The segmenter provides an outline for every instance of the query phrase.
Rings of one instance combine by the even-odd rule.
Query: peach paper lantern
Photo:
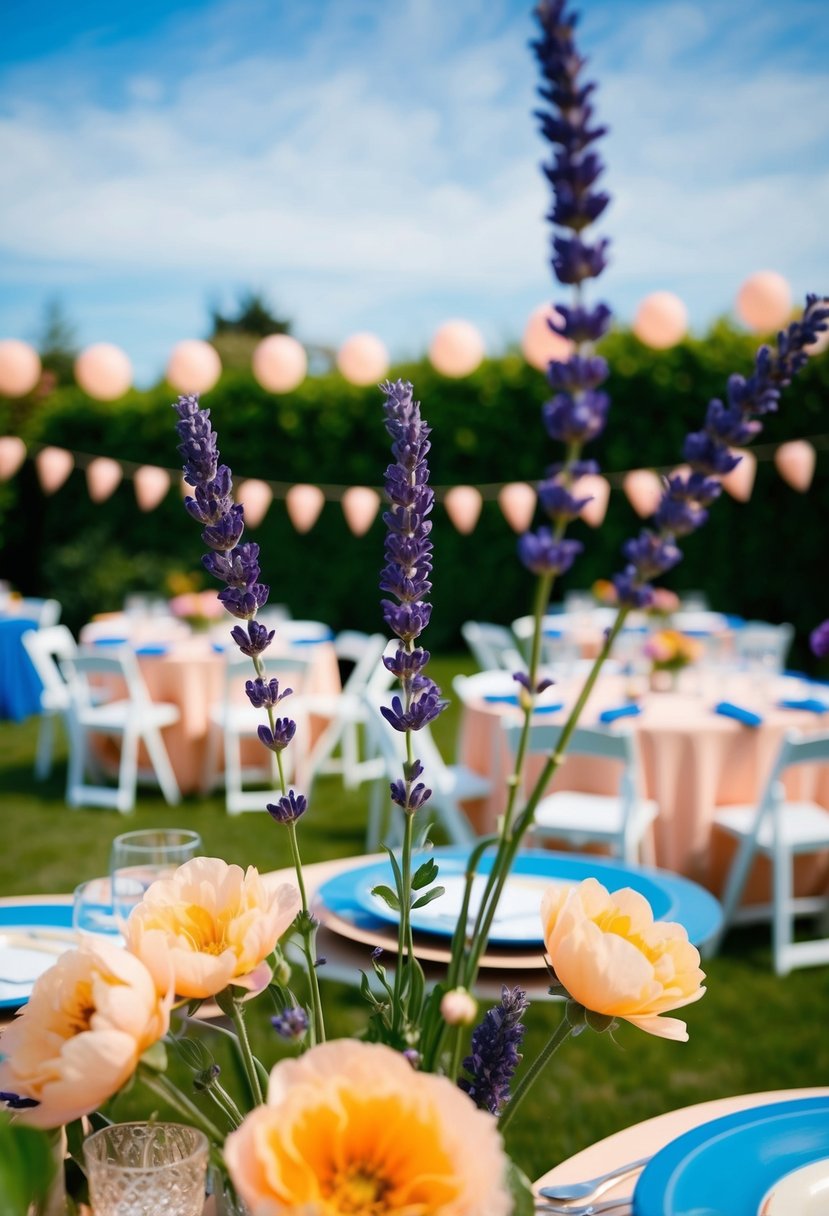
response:
[[[319,487],[308,484],[297,484],[289,488],[286,495],[286,508],[290,519],[297,532],[306,533],[313,527],[319,516],[325,501],[323,492]]]
[[[662,496],[663,488],[661,480],[653,471],[641,469],[629,472],[623,479],[623,489],[630,503],[639,516],[645,518],[649,517],[656,511]]]
[[[638,306],[632,328],[635,335],[642,343],[654,349],[663,350],[675,345],[687,334],[688,318],[686,306],[679,297],[669,291],[657,291],[644,298]]]
[[[793,440],[778,447],[774,456],[775,465],[781,477],[796,490],[802,493],[808,491],[813,478],[816,461],[816,452],[812,444],[804,440]]]
[[[578,480],[573,487],[573,493],[579,499],[590,495],[590,499],[581,510],[580,515],[590,527],[599,527],[604,520],[609,502],[610,490],[610,484],[605,478],[595,474],[587,474]]]
[[[252,368],[254,376],[262,387],[270,392],[280,394],[290,392],[301,384],[307,373],[307,355],[302,345],[294,338],[286,334],[272,334],[261,340],[254,350],[252,358]]]
[[[35,461],[38,477],[43,491],[48,494],[56,492],[64,483],[70,474],[74,466],[74,458],[69,451],[55,447],[46,447],[37,454]]]
[[[535,511],[537,495],[533,487],[525,482],[505,484],[498,493],[498,503],[503,515],[512,530],[519,534],[524,532],[530,527]]]
[[[132,365],[126,354],[119,347],[106,343],[99,343],[86,348],[75,360],[74,370],[76,379],[80,387],[91,397],[107,401],[114,400],[124,395],[132,384]]]
[[[756,457],[752,451],[734,449],[733,454],[741,457],[740,463],[730,472],[721,478],[722,485],[732,497],[741,502],[747,502],[751,496],[756,475],[757,461]]]
[[[140,509],[146,512],[150,511],[159,505],[169,491],[171,481],[169,473],[165,469],[154,466],[142,466],[135,471],[133,482],[136,500]]]
[[[381,500],[379,494],[371,488],[362,486],[354,486],[349,488],[343,493],[342,505],[343,513],[349,528],[355,536],[362,536],[369,530],[378,512]]]
[[[252,528],[256,527],[262,522],[273,499],[273,494],[271,488],[265,481],[257,479],[246,479],[239,487],[236,495],[237,501],[243,505],[245,522]]]
[[[123,474],[122,466],[115,460],[107,457],[98,457],[91,461],[86,470],[86,478],[89,495],[93,502],[100,503],[109,498],[122,480]]]
[[[434,368],[442,375],[453,378],[461,378],[474,372],[480,364],[485,354],[485,346],[483,338],[478,329],[466,320],[457,319],[445,322],[436,330],[429,347],[429,358]]]
[[[339,348],[336,359],[338,369],[345,379],[356,385],[363,386],[374,384],[383,378],[389,366],[389,357],[385,346],[376,335],[369,333],[358,333],[348,338]]]
[[[740,320],[752,330],[762,333],[769,333],[782,327],[787,323],[792,309],[792,295],[790,285],[782,275],[773,271],[759,271],[747,278],[740,287],[735,302],[735,309]]]
[[[18,471],[25,458],[27,449],[23,440],[16,436],[3,436],[0,440],[0,480],[8,480]]]
[[[209,391],[217,382],[221,373],[221,359],[215,348],[207,342],[196,339],[182,340],[173,348],[166,368],[166,379],[178,392],[188,394],[198,394]]]
[[[39,381],[41,373],[41,363],[37,352],[28,344],[16,339],[5,339],[0,342],[0,395],[11,397],[25,396],[35,388]]]
[[[476,488],[471,486],[454,486],[445,494],[444,505],[451,521],[457,530],[463,534],[470,534],[474,529],[478,521],[482,507],[482,496]]]
[[[573,345],[569,340],[550,329],[548,319],[561,320],[560,316],[550,305],[542,304],[533,311],[527,321],[521,341],[522,352],[527,362],[538,370],[545,371],[551,361],[566,361],[572,353]]]

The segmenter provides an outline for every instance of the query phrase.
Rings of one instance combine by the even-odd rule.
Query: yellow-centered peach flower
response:
[[[234,1185],[254,1216],[340,1216],[344,1213],[368,1216],[508,1216],[513,1205],[505,1178],[507,1161],[493,1116],[476,1108],[469,1098],[445,1077],[416,1072],[402,1055],[383,1045],[343,1039],[314,1047],[300,1058],[280,1061],[271,1073],[267,1103],[253,1111],[225,1141],[225,1157]]]
[[[171,971],[176,994],[185,998],[208,998],[217,994],[232,983],[258,991],[270,981],[270,969],[265,961],[300,910],[300,896],[296,887],[288,882],[269,889],[253,866],[246,870],[217,858],[197,857],[185,863],[171,876],[153,883],[130,915],[126,927],[127,946],[159,978]]]
[[[130,1080],[142,1053],[167,1033],[173,991],[161,996],[151,974],[140,960],[110,943],[84,942],[79,949],[66,952],[35,981],[29,1001],[4,1033],[0,1045],[5,1058],[0,1063],[0,1090],[35,1100],[39,1105],[19,1110],[19,1118],[35,1126],[51,1129],[95,1110]]]
[[[689,1039],[684,1021],[663,1017],[659,1015],[695,1002],[705,993],[699,953],[688,940],[686,930],[676,923],[654,921],[650,905],[642,895],[628,888],[611,893],[591,877],[575,887],[551,887],[543,895],[541,913],[545,945],[556,976],[572,998],[590,1011],[626,1020],[651,1034],[682,1041]]]

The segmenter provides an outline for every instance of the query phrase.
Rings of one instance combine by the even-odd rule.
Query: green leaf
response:
[[[388,846],[384,845],[383,847],[389,858],[395,878],[395,885],[398,891],[402,891],[403,879],[399,864],[393,850]]]
[[[12,1123],[4,1118],[0,1122],[0,1216],[26,1216],[30,1203],[43,1199],[47,1194],[55,1173],[55,1162],[50,1134],[18,1123]]]
[[[145,1050],[141,1057],[141,1061],[154,1071],[158,1072],[162,1072],[166,1071],[168,1061],[166,1048],[163,1040],[159,1040]]]
[[[372,888],[371,893],[380,898],[393,910],[400,911],[400,903],[398,895],[389,887],[384,885],[380,885]]]
[[[418,868],[412,878],[412,889],[419,890],[427,886],[437,878],[440,869],[434,859],[429,859]]]
[[[445,888],[437,885],[413,902],[412,907],[414,909],[425,906],[441,896],[445,893]]]
[[[507,1172],[507,1181],[514,1200],[514,1204],[512,1216],[533,1216],[534,1210],[534,1199],[531,1184],[524,1173],[510,1160]]]

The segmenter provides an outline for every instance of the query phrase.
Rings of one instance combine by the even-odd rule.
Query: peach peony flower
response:
[[[684,1021],[659,1015],[698,1001],[706,990],[700,985],[705,976],[699,967],[700,957],[682,925],[654,921],[650,906],[641,894],[628,888],[610,894],[599,882],[590,877],[575,887],[551,887],[543,895],[541,913],[545,945],[556,976],[572,998],[590,1011],[626,1020],[651,1034],[681,1041],[689,1039]]]
[[[0,1090],[35,1100],[39,1105],[17,1111],[17,1118],[35,1126],[52,1129],[93,1111],[118,1091],[134,1073],[141,1055],[168,1031],[172,992],[162,997],[146,967],[136,958],[110,943],[83,942],[79,949],[66,952],[35,983],[29,1000],[2,1036],[3,1059],[0,1063]]]
[[[280,1061],[271,1072],[267,1103],[253,1111],[225,1141],[225,1158],[236,1189],[254,1216],[337,1216],[348,1211],[356,1216],[385,1216],[394,1212],[411,1216],[509,1216],[513,1204],[505,1178],[507,1161],[493,1116],[476,1108],[465,1094],[444,1077],[414,1071],[404,1056],[383,1045],[344,1039],[314,1047],[301,1058]]]
[[[265,961],[300,910],[300,894],[293,884],[285,883],[272,890],[267,888],[254,866],[246,870],[217,858],[197,857],[180,866],[172,876],[154,882],[131,913],[125,931],[128,948],[146,964],[153,976],[162,977],[171,969],[176,994],[188,998],[208,998],[216,995],[231,983],[257,991],[266,986],[272,975]]]

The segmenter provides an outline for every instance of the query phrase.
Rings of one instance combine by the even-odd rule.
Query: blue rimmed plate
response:
[[[829,1155],[829,1095],[769,1104],[738,1111],[701,1125],[675,1139],[654,1156],[641,1175],[634,1191],[633,1216],[758,1216],[765,1196],[777,1181],[793,1171]]]
[[[35,979],[52,965],[62,948],[70,948],[75,944],[72,929],[73,906],[71,902],[38,903],[31,901],[15,901],[7,900],[0,903],[0,1008],[13,1008],[26,1003]]]
[[[570,885],[593,876],[611,891],[630,886],[648,900],[656,918],[683,923],[692,941],[699,945],[715,935],[721,923],[721,907],[712,895],[691,881],[663,871],[627,866],[613,859],[540,850],[523,850],[517,857],[489,939],[490,946],[527,947],[542,945],[539,909],[542,891],[552,882]],[[325,906],[338,916],[354,918],[355,910],[370,921],[397,923],[397,914],[372,892],[373,887],[394,884],[390,863],[384,860],[345,871],[321,886],[317,895]],[[435,849],[431,854],[439,865],[438,883],[446,888],[446,894],[427,906],[412,911],[412,929],[447,939],[454,933],[459,911],[468,850],[461,848]],[[488,853],[480,864],[479,875],[486,876],[494,859]],[[485,878],[477,878],[479,892]]]

